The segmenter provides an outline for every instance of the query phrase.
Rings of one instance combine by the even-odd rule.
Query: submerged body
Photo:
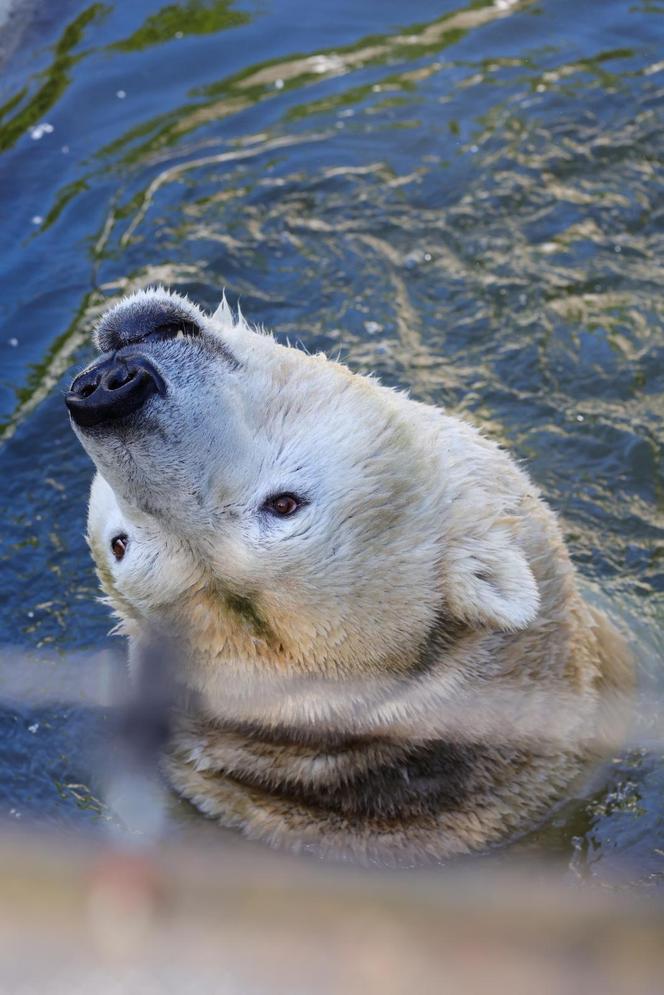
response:
[[[275,844],[398,862],[449,856],[503,841],[533,824],[561,797],[614,730],[615,709],[629,683],[629,657],[623,640],[604,616],[584,603],[555,518],[526,475],[505,452],[466,423],[320,357],[287,348],[232,317],[224,303],[212,318],[176,295],[154,290],[128,298],[104,315],[96,335],[104,357],[74,382],[68,401],[75,429],[98,468],[90,503],[89,540],[103,587],[129,638],[133,665],[140,666],[141,649],[156,633],[178,644],[178,681],[185,691],[166,765],[174,788],[224,824]]]

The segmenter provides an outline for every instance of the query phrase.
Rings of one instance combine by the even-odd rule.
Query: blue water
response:
[[[584,579],[632,626],[648,700],[659,697],[664,579],[662,425],[664,382],[661,281],[663,176],[664,4],[655,0],[617,0],[472,3],[386,0],[219,2],[62,3],[24,3],[2,30],[0,90],[0,211],[3,235],[0,305],[0,489],[5,523],[0,544],[1,637],[7,666],[21,655],[21,674],[32,692],[6,702],[1,712],[0,814],[65,826],[99,823],[91,740],[104,714],[71,694],[86,655],[109,649],[109,616],[96,599],[96,583],[83,539],[89,465],[68,427],[60,395],[73,368],[90,358],[89,330],[105,301],[139,286],[162,281],[213,308],[223,287],[249,318],[313,349],[327,349],[422,398],[467,413],[518,454],[564,520],[570,547]],[[590,798],[573,800],[523,845],[556,856],[570,873],[612,884],[649,887],[664,879],[664,771],[661,721],[652,716],[636,730],[632,748],[615,758],[608,783]],[[65,705],[51,701],[61,680]]]

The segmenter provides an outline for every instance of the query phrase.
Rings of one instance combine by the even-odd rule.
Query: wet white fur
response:
[[[146,414],[145,428],[109,441],[78,433],[98,468],[90,500],[89,539],[103,585],[135,652],[150,631],[173,631],[185,644],[181,679],[200,695],[211,718],[328,728],[414,738],[441,737],[440,714],[466,689],[541,690],[563,705],[550,720],[551,741],[538,760],[493,785],[487,768],[485,797],[476,813],[445,822],[445,844],[438,828],[416,844],[424,850],[442,854],[486,843],[543,810],[577,772],[582,740],[592,738],[594,709],[609,642],[604,623],[583,604],[557,523],[527,476],[507,453],[470,425],[325,358],[282,346],[232,313],[224,298],[211,318],[186,300],[159,289],[138,293],[116,305],[99,328],[100,341],[127,316],[164,305],[177,306],[203,329],[203,342],[179,341],[153,347],[151,355],[169,384],[169,393]],[[208,733],[192,737],[177,786],[205,810],[250,833],[278,841],[298,833],[316,837],[315,817],[300,815],[297,825],[268,804],[255,810],[187,779],[215,763]],[[279,519],[264,512],[265,498],[288,490],[304,496],[309,502],[290,518]],[[111,554],[111,538],[121,532],[129,536],[128,552],[119,564]],[[411,694],[402,682],[426,657],[428,670]],[[312,778],[325,759],[315,755],[309,768],[300,756],[291,768]],[[433,636],[449,632],[458,640],[448,652]],[[221,346],[237,360],[235,367],[214,349]],[[313,678],[327,682],[323,692],[306,683]],[[534,726],[548,714],[540,702]],[[515,712],[523,717],[529,709],[520,701]]]

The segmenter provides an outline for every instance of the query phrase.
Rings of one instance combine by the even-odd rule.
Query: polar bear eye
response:
[[[111,549],[114,556],[117,561],[121,561],[124,557],[128,544],[128,538],[126,534],[120,534],[111,539]]]
[[[264,509],[279,517],[287,517],[295,513],[305,502],[292,493],[283,493],[274,496],[267,499],[263,505]]]

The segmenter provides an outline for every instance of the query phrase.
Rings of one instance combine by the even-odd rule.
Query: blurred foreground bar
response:
[[[446,992],[539,995],[558,993],[653,995],[662,991],[664,972],[664,908],[660,900],[630,897],[561,883],[560,875],[539,867],[508,872],[483,864],[424,872],[368,872],[279,855],[248,844],[191,847],[185,843],[163,844],[150,849],[120,850],[28,834],[0,842],[0,992],[15,995],[201,992],[235,995],[284,993],[288,995]]]

